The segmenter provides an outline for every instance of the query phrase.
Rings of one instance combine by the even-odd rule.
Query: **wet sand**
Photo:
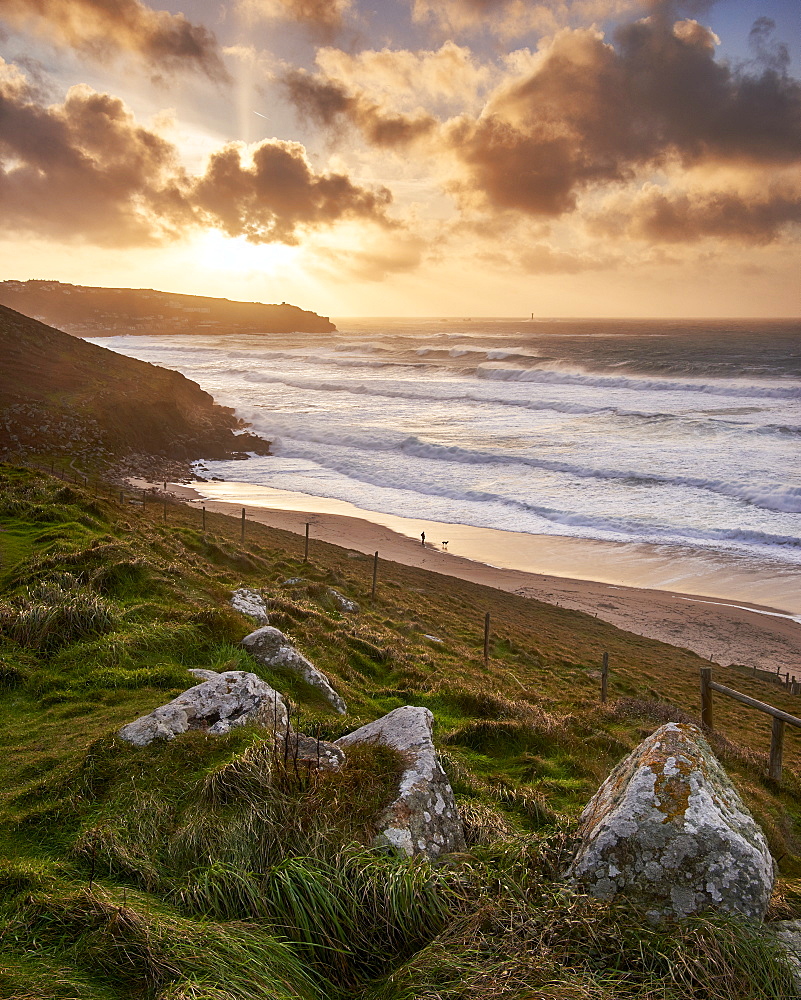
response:
[[[801,678],[801,610],[798,574],[770,580],[762,576],[734,573],[716,558],[690,553],[680,559],[655,547],[609,543],[571,538],[528,535],[398,517],[362,510],[344,502],[239,483],[210,482],[190,486],[168,482],[168,492],[192,505],[205,505],[209,510],[239,516],[244,505],[248,519],[303,535],[308,522],[311,537],[371,556],[377,550],[381,558],[592,614],[624,630],[683,647],[720,664],[735,663]],[[131,483],[144,488],[152,484],[132,479]],[[424,530],[426,545],[419,539]]]

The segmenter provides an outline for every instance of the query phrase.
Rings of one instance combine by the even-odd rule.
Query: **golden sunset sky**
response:
[[[272,302],[285,300],[330,316],[798,316],[801,312],[801,2],[797,0],[381,0],[197,0],[149,5],[139,0],[0,0],[0,278],[44,278],[89,285],[143,287]]]

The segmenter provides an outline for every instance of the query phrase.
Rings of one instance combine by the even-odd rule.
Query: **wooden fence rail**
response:
[[[715,691],[773,717],[769,765],[769,777],[777,782],[781,779],[785,724],[801,729],[801,719],[719,683],[712,681],[712,668],[702,668],[700,672],[701,678],[701,709],[702,721],[710,730],[714,730],[714,717],[712,695]]]

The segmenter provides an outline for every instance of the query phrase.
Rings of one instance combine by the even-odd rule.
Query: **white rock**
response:
[[[251,618],[260,625],[267,625],[269,622],[266,604],[262,596],[255,591],[247,588],[239,588],[233,592],[230,603],[235,610]]]
[[[432,859],[442,853],[463,849],[465,844],[463,827],[453,793],[436,753],[432,738],[433,717],[429,709],[405,705],[335,741],[339,747],[346,747],[359,743],[378,743],[395,749],[406,757],[408,764],[401,777],[397,797],[376,819],[377,834],[376,843],[390,846],[410,856],[418,853]]]
[[[157,739],[171,740],[177,735],[190,729],[201,729],[210,734],[222,734],[234,727],[253,721],[281,732],[286,731],[288,724],[287,710],[283,698],[271,686],[252,673],[241,671],[228,671],[221,673],[203,670],[196,672],[205,676],[203,682],[189,689],[167,704],[123,727],[118,733],[121,738],[138,746],[144,746]]]
[[[335,589],[328,587],[327,592],[341,613],[352,614],[358,613],[360,609],[358,603],[351,600]]]
[[[333,688],[325,675],[320,671],[289,642],[282,632],[273,627],[266,626],[251,633],[243,639],[241,644],[258,662],[270,667],[289,669],[298,674],[309,684],[318,689],[338,713],[343,714],[347,711],[345,702]]]
[[[645,909],[649,919],[655,922],[666,916],[682,918],[709,909],[738,913],[761,920],[769,903],[774,877],[774,866],[765,838],[696,726],[670,723],[657,730],[614,769],[582,813],[579,834],[582,841],[568,875],[595,896],[610,899],[620,892]]]
[[[191,668],[187,671],[198,679],[201,680],[214,680],[219,676],[219,672],[200,668]]]

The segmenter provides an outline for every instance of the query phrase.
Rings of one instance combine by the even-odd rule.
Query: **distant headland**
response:
[[[0,304],[78,337],[96,337],[124,335],[211,335],[307,332],[311,333],[332,332],[337,328],[328,318],[286,303],[266,304],[142,289],[90,287],[45,280],[0,281]]]

